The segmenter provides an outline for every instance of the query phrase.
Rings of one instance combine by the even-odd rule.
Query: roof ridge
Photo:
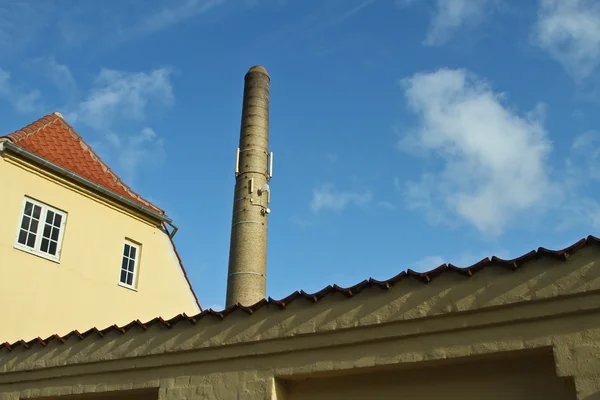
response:
[[[194,325],[201,319],[207,316],[213,316],[222,319],[239,310],[251,315],[264,306],[275,305],[280,309],[284,309],[297,299],[303,298],[311,303],[317,303],[330,294],[339,293],[348,298],[353,297],[365,289],[377,287],[382,290],[388,290],[402,280],[409,278],[416,279],[424,284],[428,284],[443,273],[448,272],[454,272],[468,279],[486,267],[495,264],[502,267],[508,271],[515,271],[527,263],[544,256],[553,258],[559,261],[567,261],[569,257],[584,247],[591,245],[600,245],[600,238],[590,235],[563,249],[554,251],[541,247],[523,255],[509,260],[503,260],[496,257],[487,257],[469,267],[459,268],[449,264],[443,264],[431,270],[419,273],[409,269],[385,281],[379,281],[372,278],[366,279],[352,286],[344,288],[337,285],[329,285],[317,292],[311,294],[302,290],[294,292],[282,299],[278,300],[271,298],[261,300],[251,306],[243,306],[237,303],[221,311],[216,311],[210,308],[202,310],[199,314],[188,316],[184,313],[167,320],[160,317],[156,317],[144,323],[137,320],[132,321],[122,326],[112,325],[101,330],[96,327],[91,328],[83,333],[73,330],[62,336],[55,334],[45,339],[38,337],[28,341],[22,339],[9,343],[0,343],[0,349],[10,351],[19,346],[27,349],[36,344],[45,346],[51,341],[56,340],[62,343],[67,339],[73,336],[83,339],[94,332],[100,337],[113,331],[124,334],[134,327],[139,326],[145,329],[152,324],[158,323],[167,328],[171,328],[177,323],[185,320]]]

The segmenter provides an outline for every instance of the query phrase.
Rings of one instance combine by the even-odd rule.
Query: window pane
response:
[[[29,232],[26,245],[33,248],[35,245],[36,234],[30,233]]]
[[[40,250],[47,253],[48,252],[49,244],[49,240],[46,238],[42,238],[42,240]]]
[[[125,270],[121,270],[120,282],[122,283],[126,283],[127,279],[126,281],[127,272]]]
[[[27,231],[23,230],[20,230],[18,239],[18,243],[25,245],[26,243],[27,235]]]
[[[29,231],[33,233],[37,233],[38,227],[38,220],[33,219],[31,222]]]
[[[133,275],[132,273],[128,273],[127,276],[127,282],[126,282],[128,285],[132,285]]]
[[[54,220],[54,224],[53,225],[58,228],[60,227],[62,219],[62,215],[58,214],[55,214]]]
[[[136,257],[136,248],[132,246],[131,245],[130,252],[130,258],[135,259]]]
[[[22,222],[21,224],[21,228],[27,230],[28,230],[31,219],[27,216],[23,216]]]
[[[129,255],[130,250],[130,246],[127,244],[125,244],[124,247],[124,256],[128,257]]]
[[[47,224],[45,224],[43,233],[43,237],[48,238],[50,237],[51,230],[51,226]]]
[[[129,266],[128,271],[133,273],[134,269],[134,267],[135,261],[130,259],[129,262]]]
[[[128,258],[124,257],[123,256],[122,263],[122,270],[127,270],[128,262]]]
[[[24,212],[25,215],[30,216],[32,215],[33,205],[32,203],[28,202],[26,202]]]
[[[39,220],[41,212],[41,207],[36,205],[35,204],[33,211],[33,216],[34,218]]]
[[[54,219],[54,212],[49,210],[48,209],[46,216],[46,223],[51,224],[53,224],[52,223]]]
[[[55,241],[58,241],[59,231],[59,229],[55,227],[55,228],[52,229],[52,232],[51,239]]]
[[[54,255],[56,255],[57,249],[57,242],[53,241],[50,241],[49,254]]]

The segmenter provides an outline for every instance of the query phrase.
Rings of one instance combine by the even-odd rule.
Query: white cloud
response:
[[[424,44],[429,45],[441,45],[447,42],[456,31],[463,28],[472,28],[480,24],[485,18],[489,14],[495,10],[500,3],[500,0],[436,0],[434,11],[427,33]],[[402,6],[406,6],[411,5],[420,0],[397,0],[397,3]]]
[[[46,58],[39,58],[33,59],[25,64],[34,72],[43,74],[47,78],[60,90],[69,96],[74,96],[77,89],[77,85],[69,67],[67,65],[58,63],[55,58],[51,57]]]
[[[124,33],[123,38],[125,40],[147,35],[160,31],[183,21],[197,16],[203,14],[218,5],[224,3],[225,0],[187,0],[174,3],[176,6],[164,7],[159,10],[143,16],[138,21],[127,28]]]
[[[388,201],[381,201],[377,202],[377,204],[378,206],[386,209],[391,211],[396,210],[396,206],[392,203]]]
[[[143,120],[149,105],[155,103],[161,106],[170,106],[175,102],[170,78],[171,70],[167,68],[154,69],[151,73],[139,72],[135,73],[106,69],[101,70],[90,93],[68,117],[73,120],[79,120],[97,129],[107,129],[117,120],[121,118],[139,120]]]
[[[0,5],[0,49],[5,57],[8,53],[18,53],[27,50],[29,46],[39,44],[49,37],[54,38],[53,45],[79,46],[86,42],[93,42],[94,47],[134,40],[162,31],[188,20],[195,18],[208,12],[217,6],[226,3],[226,0],[185,0],[166,2],[161,0],[123,1],[116,4],[100,1],[92,1],[70,2],[66,7],[63,0],[49,0],[41,2],[36,0],[1,0]]]
[[[150,106],[167,108],[173,105],[174,99],[172,84],[170,79],[171,69],[161,68],[148,72],[130,72],[104,69],[100,72],[87,96],[69,112],[65,114],[68,122],[88,125],[105,139],[92,145],[100,153],[106,154],[108,159],[116,163],[120,175],[129,185],[134,180],[136,173],[141,166],[148,167],[155,166],[161,162],[165,156],[163,141],[151,127],[145,126],[138,134],[125,134],[119,127],[121,122],[129,123],[134,122],[146,124]]]
[[[367,205],[372,199],[372,193],[366,189],[354,192],[348,191],[340,191],[331,185],[322,185],[322,186],[313,190],[313,196],[310,205],[313,212],[318,212],[321,210],[328,209],[337,212],[343,211],[348,205],[353,204],[359,206]]]
[[[566,161],[565,175],[562,182],[562,187],[567,197],[565,203],[561,205],[561,219],[558,223],[557,230],[561,231],[578,226],[588,226],[594,229],[600,229],[600,202],[589,195],[588,189],[595,188],[600,180],[600,132],[594,131],[587,131],[575,137],[570,150],[570,154]]]
[[[42,108],[40,104],[41,100],[41,93],[37,90],[27,90],[13,83],[11,76],[9,72],[0,68],[0,96],[6,99],[13,107],[16,112],[25,114],[37,111]]]
[[[576,175],[575,179],[580,181],[583,178],[589,178],[595,180],[600,180],[600,132],[596,131],[586,131],[575,138],[572,145],[571,154],[567,162],[568,171],[573,175]]]
[[[546,51],[563,66],[572,77],[577,80],[583,79],[590,75],[600,63],[600,3],[596,0],[540,0],[538,12],[538,18],[534,30],[534,37],[539,46]]]
[[[416,130],[401,140],[401,147],[405,148],[408,143],[436,156],[442,164],[437,171],[424,172],[419,182],[408,182],[405,190],[409,206],[418,209],[423,209],[433,222],[442,222],[447,218],[456,216],[470,224],[483,233],[494,235],[501,234],[509,222],[522,212],[542,207],[552,201],[553,186],[549,178],[546,159],[553,148],[540,121],[543,108],[539,108],[528,114],[521,115],[503,104],[503,95],[494,92],[485,81],[463,70],[442,69],[429,73],[419,73],[402,81],[408,106],[420,118]]]
[[[112,132],[106,135],[106,143],[110,150],[117,155],[117,159],[123,179],[129,184],[133,182],[137,171],[140,166],[153,167],[160,163],[165,157],[164,143],[162,138],[157,135],[153,129],[149,127],[145,127],[137,135],[118,135]]]

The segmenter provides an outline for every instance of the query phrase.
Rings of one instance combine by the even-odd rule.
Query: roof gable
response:
[[[154,212],[165,215],[164,211],[143,198],[122,181],[100,158],[63,118],[60,113],[56,112],[45,116],[25,127],[3,137],[8,139],[14,144],[46,160],[101,186],[114,193],[141,205]]]
[[[134,202],[153,212],[166,217],[165,212],[140,196],[121,180],[101,159],[64,119],[59,111],[45,116],[21,129],[9,134],[0,137],[0,142],[4,139],[29,152],[92,182],[97,184],[123,198]],[[168,236],[185,280],[188,285],[194,300],[200,310],[202,309],[177,251],[171,235]],[[163,220],[163,229],[168,232]]]

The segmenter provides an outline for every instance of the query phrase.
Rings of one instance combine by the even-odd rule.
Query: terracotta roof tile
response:
[[[564,249],[556,251],[546,249],[541,247],[522,256],[511,260],[504,260],[497,257],[486,258],[468,267],[461,268],[448,264],[443,264],[436,268],[429,271],[420,273],[409,269],[385,281],[381,281],[370,278],[348,288],[344,288],[337,285],[329,285],[316,293],[310,294],[303,291],[296,291],[282,299],[276,300],[270,297],[262,300],[251,306],[233,305],[221,311],[206,309],[194,316],[188,316],[182,313],[168,320],[157,317],[145,323],[135,320],[121,327],[114,325],[102,330],[93,328],[82,334],[77,331],[73,331],[62,337],[55,334],[44,340],[39,337],[29,341],[20,340],[12,344],[8,343],[0,344],[0,348],[9,351],[17,347],[29,348],[33,345],[38,344],[45,346],[52,341],[58,341],[62,343],[71,336],[76,336],[82,339],[92,334],[102,337],[108,332],[118,332],[124,335],[133,328],[138,327],[145,329],[154,324],[160,324],[167,328],[172,328],[175,324],[185,321],[192,324],[196,324],[203,318],[210,316],[222,319],[239,310],[251,314],[265,306],[274,305],[281,309],[285,309],[290,304],[299,299],[303,299],[315,304],[330,294],[340,293],[348,297],[352,297],[366,289],[375,287],[383,290],[387,290],[401,281],[412,278],[427,284],[444,273],[457,273],[467,278],[487,267],[500,267],[512,271],[519,269],[529,262],[544,257],[550,257],[564,262],[573,254],[585,246],[600,245],[600,239],[591,235]]]
[[[14,144],[26,150],[97,184],[113,192],[137,203],[153,211],[164,215],[164,211],[143,198],[123,182],[100,158],[63,118],[60,113],[54,113],[43,117],[27,126],[3,137],[8,139]]]

